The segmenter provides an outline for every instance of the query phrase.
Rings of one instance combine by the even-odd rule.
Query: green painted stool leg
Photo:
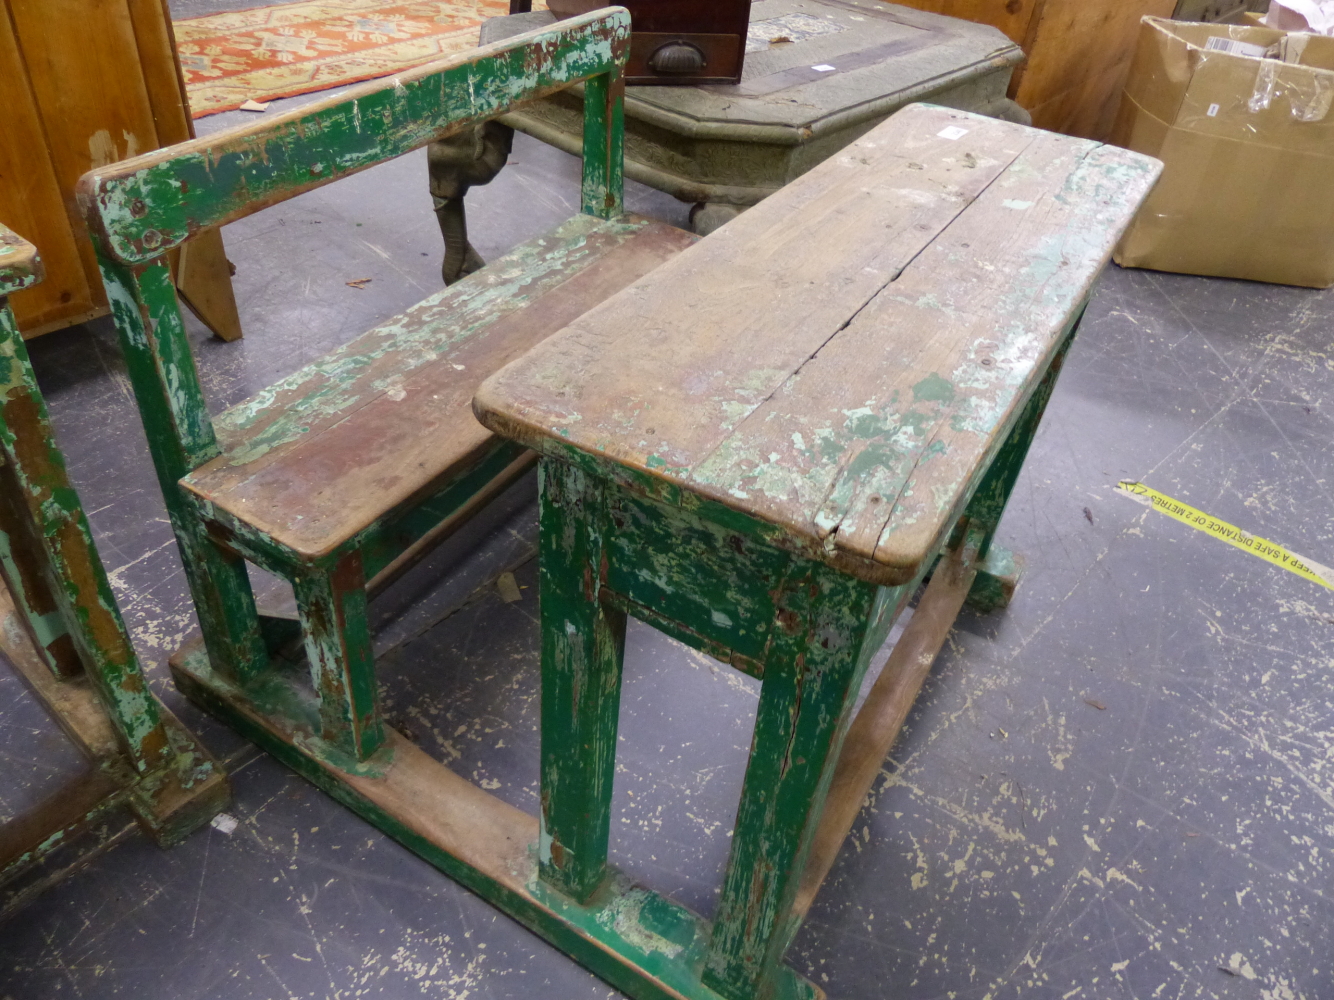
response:
[[[220,670],[239,681],[249,680],[264,668],[268,659],[244,562],[208,539],[177,484],[183,476],[218,454],[217,444],[176,299],[170,273],[164,258],[132,270],[107,258],[98,247],[99,264],[167,509],[175,532],[205,643]]]
[[[0,566],[0,573],[13,600],[18,616],[42,663],[56,678],[71,678],[82,672],[83,666],[50,582],[49,562],[44,547],[34,535],[30,513],[20,499],[22,489],[16,467],[11,460],[0,473]],[[18,275],[0,267],[0,340],[22,346],[22,337],[8,302],[8,291],[20,289],[40,280],[41,268],[34,252],[33,272]],[[8,364],[3,379],[9,390],[26,399],[36,386],[26,362],[26,347],[21,357],[15,352]],[[3,234],[8,230],[0,230],[0,244],[8,243]]]
[[[21,490],[8,468],[0,470],[0,575],[13,600],[19,618],[41,661],[57,678],[66,679],[77,676],[84,670],[73,640],[60,612],[59,604],[47,581],[49,577],[46,556],[41,546],[32,538],[27,515],[12,500]],[[0,315],[0,327],[7,318]]]
[[[579,902],[585,902],[603,881],[606,867],[626,617],[599,600],[599,567],[602,561],[600,490],[583,472],[557,460],[545,459],[540,463],[540,606],[542,642],[541,725],[541,831],[539,845],[540,874],[543,880]]]
[[[992,541],[1053,391],[1066,355],[1073,341],[1083,312],[1081,308],[1042,379],[1032,394],[968,505],[966,512],[969,524],[985,533],[979,551],[979,569],[968,598],[969,605],[983,612],[1007,606],[1017,585],[1022,564],[1018,557],[1006,550],[992,551]]]
[[[319,700],[323,740],[360,760],[364,760],[384,743],[384,732],[377,706],[377,687],[368,617],[364,575],[360,551],[354,551],[340,558],[331,570],[316,567],[298,574],[293,581],[313,683]]]
[[[999,545],[992,543],[989,548],[986,556],[978,565],[978,571],[966,600],[969,606],[977,612],[985,614],[1008,606],[1022,576],[1024,563],[1022,557]]]
[[[144,773],[167,764],[173,753],[154,698],[149,693],[75,491],[69,481],[25,347],[6,300],[0,302],[0,445],[6,465],[4,480],[13,488],[12,497],[20,498],[29,527],[31,551],[40,553],[47,594],[53,597],[88,674],[137,771]]]
[[[704,975],[705,984],[731,1000],[750,1000],[776,972],[790,934],[788,919],[862,679],[880,637],[871,624],[878,588],[819,565],[788,585],[780,601],[774,640],[768,652],[752,747]]]

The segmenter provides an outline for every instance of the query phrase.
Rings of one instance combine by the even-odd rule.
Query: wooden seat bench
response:
[[[404,546],[395,534],[418,535],[402,519],[439,519],[427,501],[472,474],[478,489],[515,465],[526,467],[532,454],[499,438],[476,422],[471,413],[472,394],[486,377],[692,242],[695,237],[665,224],[627,215],[610,221],[582,215],[493,262],[472,279],[445,289],[213,419],[221,453],[180,480],[201,515],[241,537],[255,531],[296,559],[313,563],[357,540],[369,580]]]
[[[471,396],[485,377],[697,239],[661,222],[623,213],[620,67],[629,41],[626,14],[605,13],[579,18],[421,67],[249,126],[226,131],[92,171],[81,180],[79,194],[94,240],[126,361],[212,663],[224,677],[272,692],[271,656],[294,639],[291,619],[258,613],[245,565],[246,560],[292,583],[318,714],[303,724],[305,736],[345,764],[367,759],[384,742],[367,619],[367,598],[531,465],[536,456],[486,430],[471,416]],[[520,103],[584,82],[588,115],[579,215],[226,411],[210,418],[167,271],[165,253],[192,236],[451,135],[468,133]],[[309,704],[291,677],[287,703]]]
[[[1095,280],[1160,170],[1158,162],[1126,151],[942,108],[915,104],[550,338],[482,384],[473,406],[483,425],[540,453],[541,838],[537,848],[538,880],[550,891],[602,914],[615,910],[621,877],[606,866],[626,616],[633,616],[763,681],[748,764],[717,909],[685,948],[654,966],[682,997],[739,999],[821,995],[782,961],[954,619],[978,577],[989,600],[1000,590],[991,542]],[[865,675],[896,619],[928,574],[931,580],[855,722],[851,714]]]

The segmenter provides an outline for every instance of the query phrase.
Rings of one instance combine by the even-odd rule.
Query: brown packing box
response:
[[[1137,49],[1110,141],[1165,161],[1163,175],[1115,251],[1115,260],[1125,266],[1316,287],[1334,283],[1334,37],[1288,33],[1261,27],[1178,22],[1146,16],[1142,21]],[[1263,58],[1205,49],[1211,36],[1261,46],[1275,57]]]

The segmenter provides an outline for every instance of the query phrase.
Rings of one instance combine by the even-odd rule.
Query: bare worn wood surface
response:
[[[955,505],[995,451],[1159,170],[1158,162],[1129,152],[959,112],[916,104],[752,210],[583,317],[481,386],[474,408],[485,425],[537,449],[553,437],[776,525],[827,560],[869,580],[890,585],[910,579],[957,514]]]
[[[123,782],[117,777],[90,764],[88,768],[56,790],[31,809],[7,823],[0,825],[0,872],[21,869],[29,860],[37,857],[52,840],[66,841],[73,838],[108,812],[123,804],[126,794]]]
[[[183,480],[189,490],[265,533],[287,548],[311,557],[330,551],[397,505],[474,461],[492,445],[495,437],[472,418],[469,401],[482,379],[691,243],[695,237],[667,225],[631,216],[609,222],[581,215],[550,235],[523,246],[464,283],[448,288],[215,419],[223,453]]]
[[[113,760],[121,751],[114,727],[86,678],[64,680],[56,678],[40,659],[16,612],[13,599],[7,587],[0,583],[0,650],[22,677],[25,683],[48,709],[67,736],[93,760]]]

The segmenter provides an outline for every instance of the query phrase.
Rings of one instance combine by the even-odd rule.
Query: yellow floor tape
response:
[[[1334,589],[1334,570],[1306,558],[1297,556],[1278,544],[1250,534],[1235,526],[1224,522],[1138,482],[1120,481],[1117,487],[1132,499],[1291,572],[1329,589]]]

